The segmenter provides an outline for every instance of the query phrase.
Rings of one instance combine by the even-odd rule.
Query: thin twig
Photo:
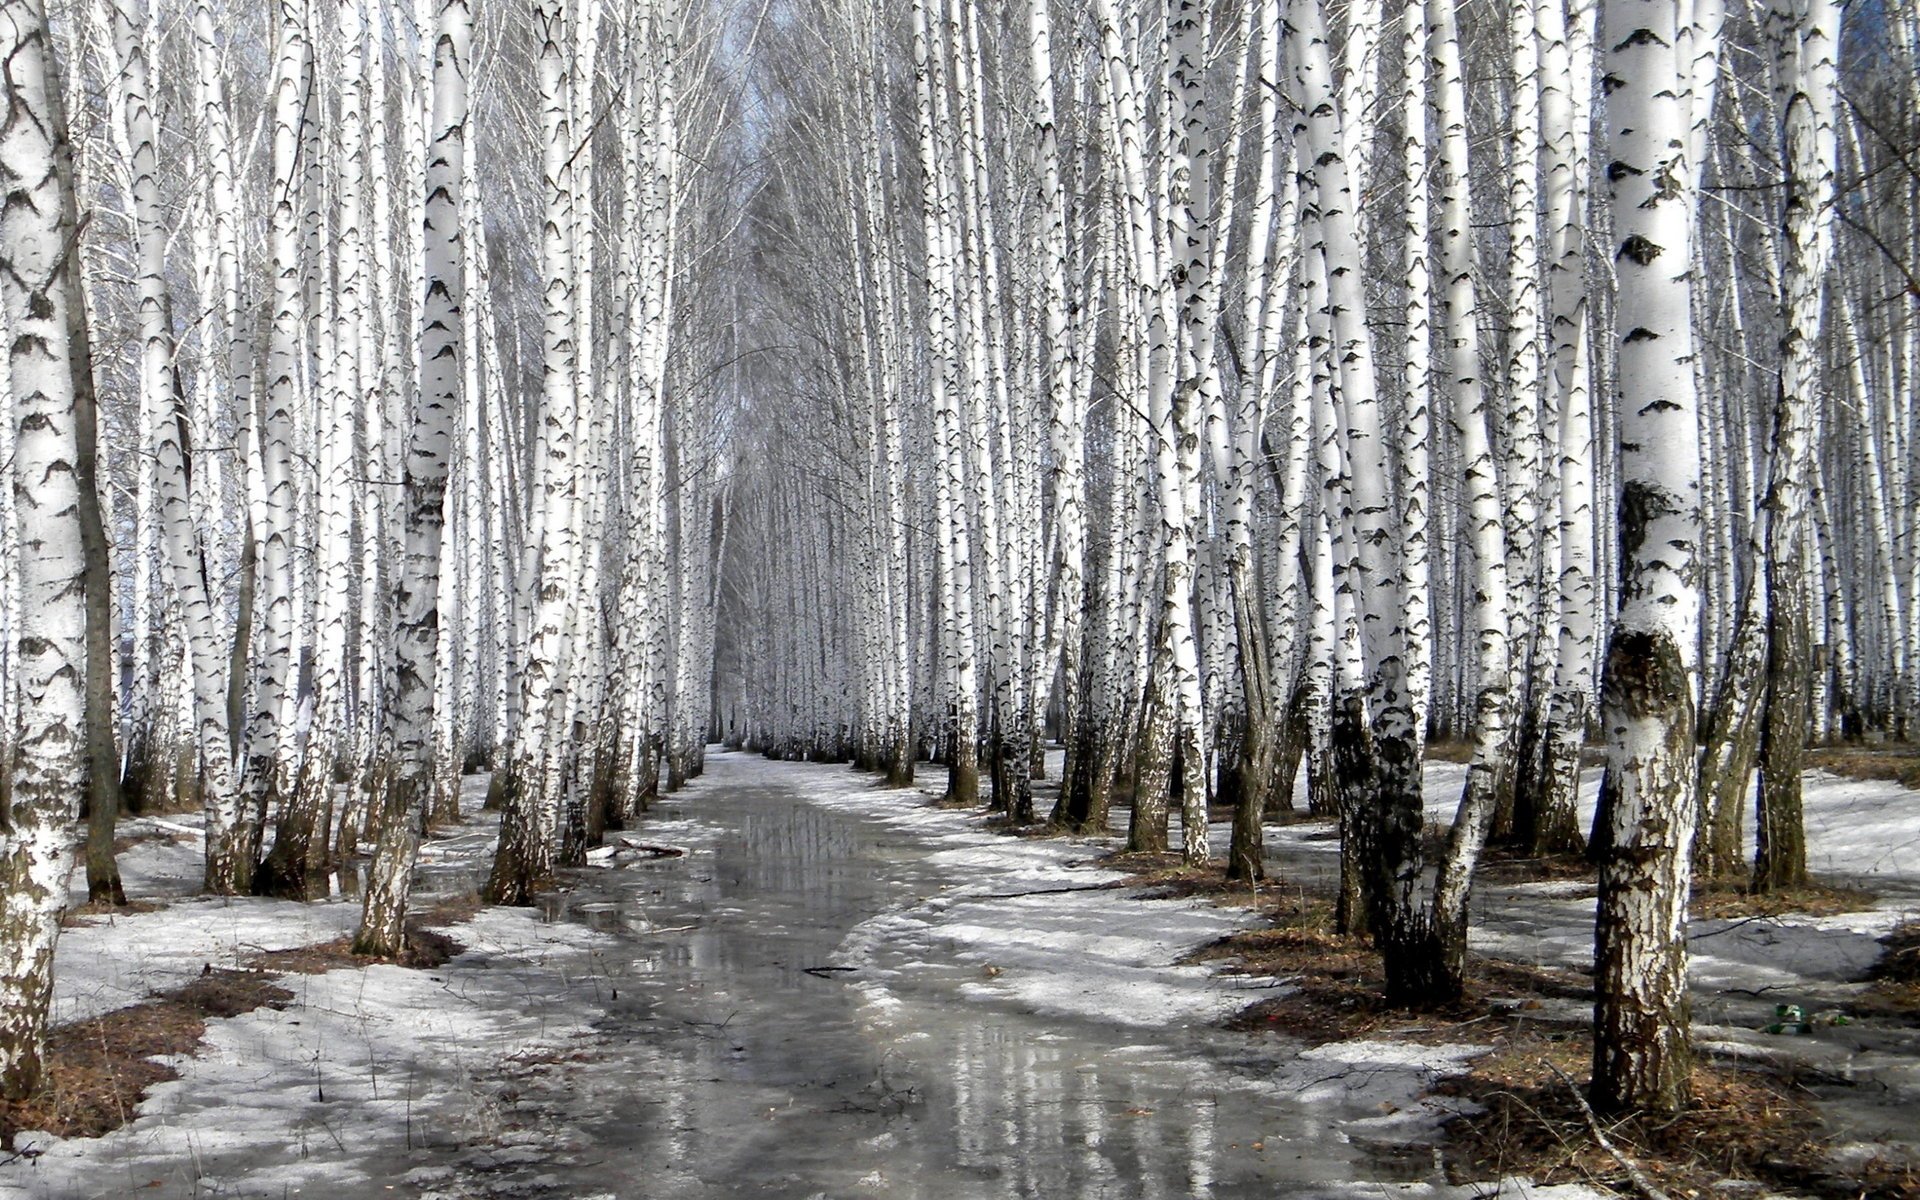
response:
[[[1565,1084],[1582,1114],[1596,1143],[1619,1164],[1635,1187],[1649,1200],[1672,1200],[1645,1173],[1636,1162],[1619,1149],[1603,1131],[1595,1114],[1575,1083],[1557,1065],[1543,1058],[1542,1063]]]

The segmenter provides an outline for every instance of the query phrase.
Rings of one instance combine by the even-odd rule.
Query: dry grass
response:
[[[1485,1039],[1491,1031],[1539,1021],[1546,1000],[1590,1000],[1590,981],[1578,974],[1476,956],[1469,960],[1467,994],[1457,1004],[1416,1012],[1387,1004],[1380,958],[1367,939],[1334,932],[1334,903],[1327,897],[1297,892],[1283,895],[1269,910],[1278,924],[1272,928],[1246,931],[1223,938],[1197,951],[1188,961],[1226,961],[1226,972],[1283,978],[1290,991],[1252,1005],[1228,1022],[1230,1029],[1276,1031],[1315,1045],[1357,1038],[1383,1038],[1433,1044]]]
[[[1597,869],[1580,854],[1567,854],[1540,856],[1524,855],[1501,846],[1488,846],[1475,872],[1476,883],[1510,884],[1539,882],[1584,880],[1597,882]]]
[[[1743,884],[1699,881],[1695,883],[1690,911],[1691,918],[1697,920],[1798,915],[1824,917],[1872,909],[1875,898],[1872,893],[1852,888],[1832,887],[1813,882],[1804,887],[1763,893],[1749,893]]]
[[[110,922],[113,917],[157,911],[168,906],[160,902],[136,900],[120,905],[95,901],[70,908],[62,913],[59,923],[63,929],[100,924],[103,919]]]
[[[470,920],[487,906],[477,889],[469,889],[463,892],[446,894],[432,898],[431,903],[411,906],[409,924],[432,928],[451,926]]]
[[[1569,1088],[1547,1063],[1584,1084],[1593,1048],[1586,1022],[1563,1019],[1569,1001],[1582,1016],[1592,998],[1591,979],[1583,974],[1476,956],[1470,960],[1467,993],[1460,1003],[1415,1013],[1387,1005],[1379,956],[1364,939],[1334,934],[1330,900],[1303,893],[1281,899],[1274,928],[1232,934],[1192,955],[1194,961],[1228,962],[1227,971],[1281,977],[1293,990],[1252,1005],[1227,1023],[1231,1029],[1278,1032],[1315,1045],[1364,1038],[1423,1044],[1493,1043],[1495,1050],[1475,1062],[1467,1075],[1440,1082],[1434,1091],[1479,1105],[1483,1112],[1448,1123],[1447,1168],[1455,1183],[1523,1174],[1542,1184],[1578,1182],[1630,1195],[1634,1190],[1616,1159],[1598,1146]],[[1708,1195],[1728,1179],[1825,1195],[1920,1200],[1920,1174],[1913,1163],[1876,1160],[1841,1177],[1829,1166],[1830,1134],[1792,1079],[1743,1065],[1703,1064],[1695,1069],[1693,1107],[1677,1118],[1634,1118],[1607,1126],[1607,1135],[1675,1200]],[[1900,994],[1920,999],[1920,921],[1888,937],[1889,953],[1881,968],[1884,1002]]]
[[[1065,825],[1043,818],[1030,822],[1016,823],[1003,812],[988,816],[983,824],[983,830],[1005,836],[1032,840],[1063,839],[1082,836],[1082,832]]]
[[[1920,746],[1904,745],[1884,745],[1880,746],[1840,746],[1811,749],[1806,753],[1805,765],[1810,768],[1818,768],[1839,776],[1864,781],[1887,781],[1896,782],[1907,788],[1920,790]]]
[[[207,969],[198,979],[139,1004],[53,1029],[48,1038],[43,1082],[33,1096],[21,1101],[0,1101],[0,1139],[10,1148],[17,1132],[38,1129],[62,1138],[99,1136],[126,1123],[148,1088],[179,1077],[176,1069],[155,1058],[191,1054],[203,1036],[207,1019],[231,1017],[263,1007],[281,1008],[295,997],[259,972]]]
[[[1253,882],[1227,879],[1225,863],[1217,860],[1202,867],[1188,867],[1178,852],[1145,853],[1121,850],[1096,859],[1097,866],[1128,872],[1126,877],[1109,885],[1117,889],[1143,889],[1141,899],[1180,899],[1201,896],[1216,904],[1244,908],[1268,908],[1277,900],[1297,889],[1276,878]]]
[[[1444,762],[1463,765],[1471,762],[1474,748],[1472,741],[1465,739],[1445,739],[1443,740],[1430,740],[1425,743],[1423,757],[1425,761]]]
[[[1856,1013],[1908,1024],[1920,1024],[1920,921],[1907,921],[1880,940],[1886,948],[1883,956],[1870,973],[1871,986],[1849,1006]]]
[[[1830,1137],[1815,1109],[1795,1091],[1791,1080],[1764,1071],[1722,1064],[1697,1064],[1693,1073],[1693,1103],[1679,1116],[1635,1116],[1605,1124],[1607,1137],[1670,1197],[1710,1195],[1730,1181],[1822,1194],[1909,1200],[1920,1195],[1920,1178],[1909,1164],[1876,1161],[1841,1178],[1829,1166]],[[1635,1192],[1618,1160],[1598,1145],[1567,1081],[1586,1081],[1592,1049],[1587,1033],[1550,1041],[1534,1029],[1512,1031],[1495,1052],[1477,1061],[1467,1075],[1441,1082],[1434,1090],[1478,1104],[1485,1111],[1449,1122],[1448,1174],[1457,1182],[1524,1174],[1539,1184],[1584,1183],[1628,1195]]]
[[[306,946],[260,952],[244,961],[249,968],[280,973],[320,974],[336,969],[364,967],[388,961],[377,956],[358,955],[351,952],[351,938],[342,938]],[[430,969],[439,967],[464,950],[464,946],[446,934],[427,929],[408,928],[406,948],[396,965],[417,969]]]
[[[1881,961],[1876,966],[1872,975],[1877,979],[1893,983],[1920,984],[1920,920],[1910,920],[1899,925],[1881,941],[1887,948]]]

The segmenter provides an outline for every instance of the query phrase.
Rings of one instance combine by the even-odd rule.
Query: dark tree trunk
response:
[[[1330,765],[1340,830],[1340,878],[1336,909],[1336,929],[1341,933],[1361,935],[1374,931],[1375,906],[1373,888],[1369,886],[1377,851],[1374,811],[1377,776],[1370,733],[1365,724],[1360,697],[1354,696],[1335,706],[1330,742]]]
[[[1622,728],[1610,758],[1611,794],[1606,815],[1608,830],[1600,865],[1596,927],[1595,1040],[1592,1088],[1594,1107],[1608,1113],[1631,1110],[1680,1111],[1690,1098],[1690,1015],[1684,930],[1695,807],[1695,721],[1690,678],[1680,649],[1664,634],[1616,628],[1609,650],[1602,695],[1608,724]]]
[[[1134,755],[1134,791],[1130,815],[1127,849],[1134,852],[1155,853],[1165,852],[1169,846],[1169,792],[1175,777],[1173,715],[1169,706],[1162,702],[1151,682],[1141,708],[1143,714]]]
[[[120,764],[115,743],[113,685],[116,664],[112,636],[112,584],[108,540],[104,529],[97,476],[97,434],[98,410],[83,288],[75,288],[68,310],[69,349],[74,388],[77,504],[84,557],[87,677],[85,688],[88,827],[85,854],[89,901],[121,906],[127,903],[113,848],[115,827],[121,807]]]
[[[495,782],[500,789],[502,814],[499,840],[493,865],[482,895],[486,903],[510,906],[529,906],[535,903],[538,893],[551,885],[551,879],[543,877],[537,866],[541,857],[527,839],[535,824],[526,809],[536,801],[514,775],[510,767],[496,773]]]
[[[961,746],[957,737],[952,739],[945,802],[971,808],[980,805],[979,784],[979,759],[977,747],[971,745]]]
[[[1801,791],[1802,767],[1809,724],[1812,687],[1808,583],[1796,559],[1774,562],[1770,574],[1767,705],[1760,746],[1759,817],[1752,890],[1761,893],[1803,887],[1808,881]],[[1782,552],[1793,553],[1792,538]]]
[[[1530,850],[1536,856],[1583,854],[1586,844],[1579,825],[1578,803],[1581,775],[1581,760],[1587,716],[1588,696],[1584,689],[1567,689],[1556,695],[1543,749],[1540,815]]]
[[[1448,919],[1436,921],[1432,915],[1422,914],[1399,928],[1380,933],[1387,1001],[1396,1007],[1418,1009],[1440,1008],[1458,1002],[1464,996],[1468,925],[1465,905]]]
[[[1760,745],[1768,688],[1765,672],[1768,656],[1768,589],[1763,580],[1770,570],[1762,546],[1755,545],[1755,576],[1747,582],[1726,668],[1712,705],[1706,711],[1698,787],[1700,832],[1693,853],[1693,872],[1704,879],[1726,878],[1743,870],[1742,831]]]
[[[1309,735],[1305,708],[1310,692],[1303,677],[1293,688],[1279,726],[1270,758],[1272,769],[1267,795],[1269,809],[1290,813],[1295,812],[1294,793]]]

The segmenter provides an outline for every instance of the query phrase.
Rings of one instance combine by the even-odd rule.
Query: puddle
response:
[[[1270,1082],[1286,1048],[1190,1027],[1147,1028],[1025,1012],[1012,1000],[964,994],[993,968],[855,932],[872,918],[918,905],[961,878],[924,842],[878,821],[808,803],[797,792],[720,761],[711,777],[675,802],[695,853],[584,874],[552,910],[553,920],[583,923],[618,939],[601,953],[625,968],[584,1061],[567,1063],[525,1087],[518,1115],[564,1151],[562,1163],[498,1164],[452,1195],[711,1197],[1232,1197],[1311,1193],[1317,1184],[1381,1176],[1381,1163],[1339,1132],[1346,1107],[1292,1101]]]

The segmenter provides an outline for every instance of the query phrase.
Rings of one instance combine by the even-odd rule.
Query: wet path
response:
[[[1345,1106],[1304,1103],[1272,1082],[1286,1049],[1193,1025],[1121,1025],[1090,1017],[1036,1016],[1014,998],[982,995],[981,980],[999,969],[952,953],[939,936],[890,939],[889,914],[926,909],[923,899],[978,883],[911,830],[812,801],[805,791],[827,768],[778,767],[717,755],[706,778],[629,836],[639,840],[686,840],[694,853],[584,873],[554,914],[611,933],[608,1004],[582,1061],[563,1063],[530,1082],[513,1118],[561,1150],[561,1161],[515,1162],[512,1154],[461,1181],[482,1194],[647,1197],[1229,1197],[1313,1193],[1324,1183],[1382,1175],[1332,1128]]]

